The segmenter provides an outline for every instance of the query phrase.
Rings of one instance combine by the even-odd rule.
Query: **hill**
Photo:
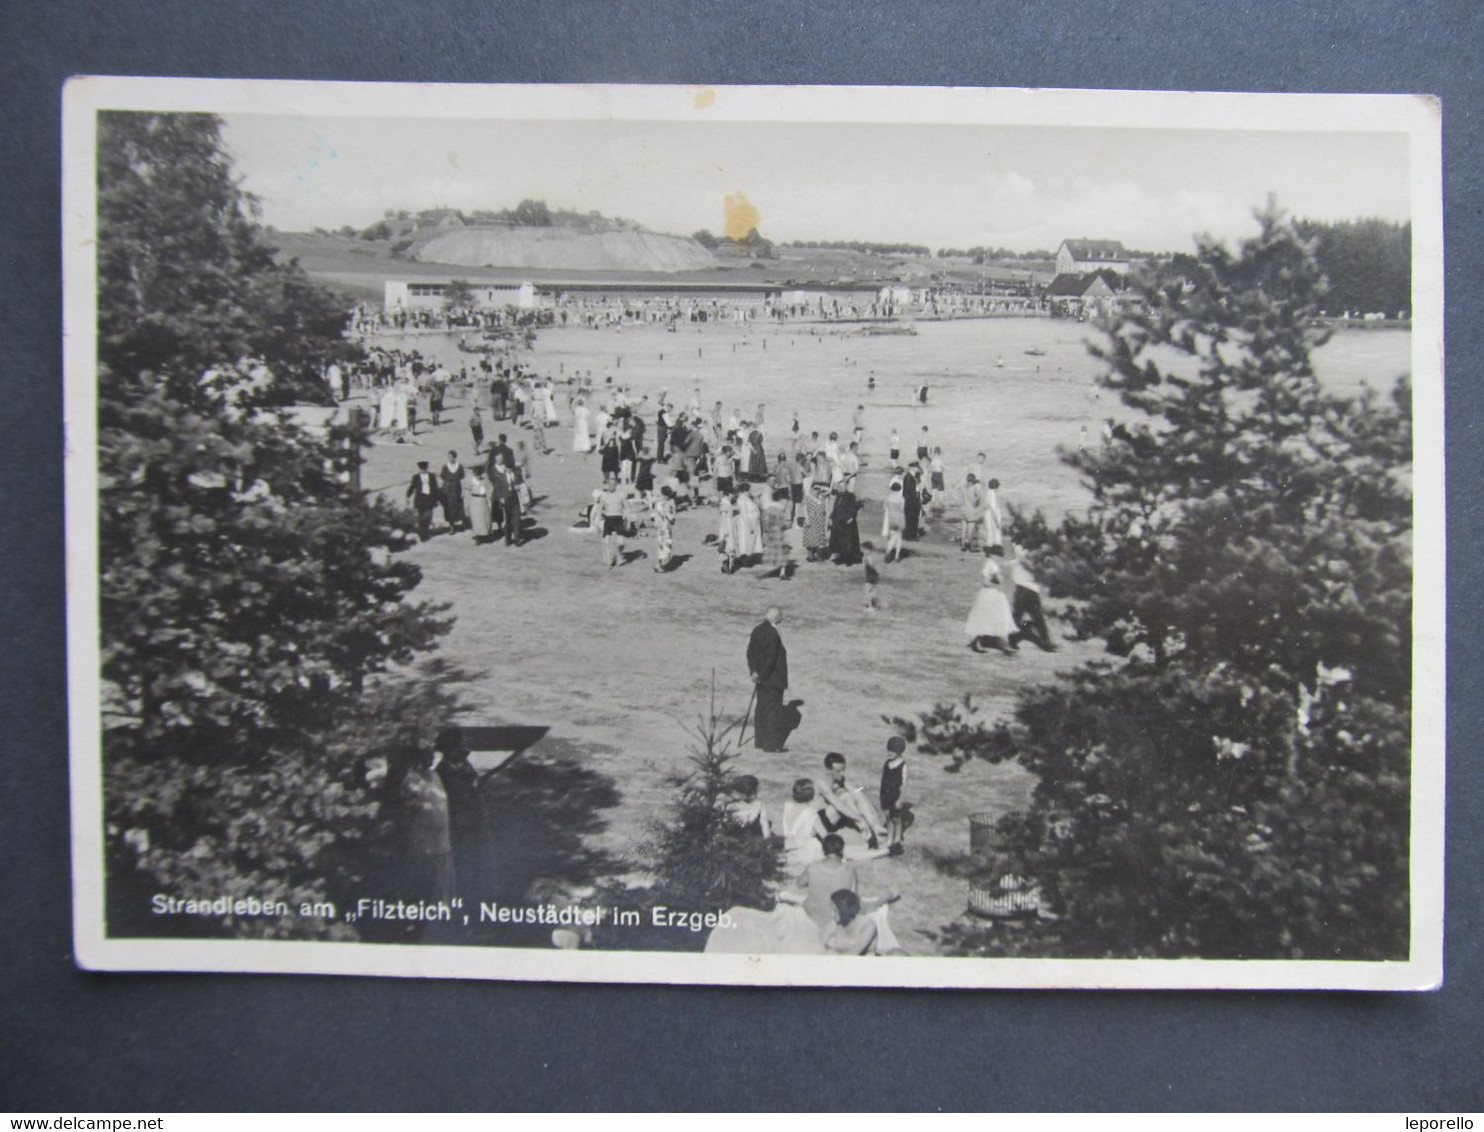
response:
[[[702,270],[719,266],[719,261],[710,251],[688,238],[635,230],[621,231],[583,232],[561,227],[538,228],[501,225],[444,229],[414,242],[403,254],[419,262],[466,267],[501,267],[595,271],[669,272]]]

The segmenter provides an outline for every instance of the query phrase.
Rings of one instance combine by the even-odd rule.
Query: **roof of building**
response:
[[[1115,289],[1118,281],[1116,277],[1108,278],[1112,273],[1101,271],[1083,273],[1059,273],[1052,281],[1047,290],[1048,297],[1082,298],[1101,280],[1109,290]]]
[[[1120,241],[1114,240],[1077,239],[1062,241],[1076,261],[1128,262],[1129,255]]]

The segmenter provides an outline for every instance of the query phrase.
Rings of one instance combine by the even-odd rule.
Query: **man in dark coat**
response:
[[[835,489],[835,501],[829,517],[829,540],[828,553],[836,565],[855,565],[861,561],[861,550],[857,517],[859,508],[857,498],[849,488],[847,481]]]
[[[405,497],[412,502],[417,518],[417,526],[420,540],[426,541],[430,538],[433,513],[443,496],[438,479],[429,470],[428,461],[419,461],[417,465],[419,469],[410,482]]]
[[[1017,628],[1007,641],[1015,649],[1021,640],[1030,640],[1044,651],[1056,651],[1057,646],[1051,641],[1042,606],[1040,586],[1028,567],[1020,550],[1012,544],[1012,554],[1001,567],[1014,580],[1012,618]]]
[[[788,685],[787,650],[776,627],[782,620],[781,609],[770,606],[763,619],[752,631],[747,650],[747,663],[756,694],[755,733],[755,747],[767,752],[782,751],[788,728],[784,718],[783,698]]]
[[[516,463],[513,450],[509,446],[506,434],[500,433],[489,451],[487,466],[487,477],[493,480],[501,470],[514,470]]]
[[[497,474],[491,477],[496,503],[500,512],[506,545],[521,545],[523,541],[522,528],[522,508],[518,483],[513,470],[501,467]]]
[[[463,501],[465,470],[458,459],[456,451],[450,451],[448,462],[439,469],[439,477],[441,484],[443,512],[451,531],[458,529],[466,524]]]
[[[902,486],[904,509],[904,528],[903,537],[907,540],[917,540],[919,536],[919,525],[921,516],[920,465],[914,462],[908,468],[903,477]]]
[[[682,450],[682,468],[686,472],[693,503],[699,503],[701,499],[699,476],[700,461],[706,452],[706,443],[700,427],[688,429]]]
[[[506,529],[508,537],[508,514],[506,508],[507,493],[504,486],[513,471],[515,464],[514,454],[508,445],[506,434],[500,433],[492,444],[488,452],[486,463],[486,478],[492,486],[491,501],[492,521]]]
[[[655,461],[661,463],[668,463],[669,459],[666,448],[670,432],[671,423],[668,405],[662,402],[657,413],[656,424],[656,452]]]

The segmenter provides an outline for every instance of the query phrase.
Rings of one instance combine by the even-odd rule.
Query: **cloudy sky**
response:
[[[1114,238],[1145,251],[1186,250],[1197,231],[1232,239],[1252,232],[1252,211],[1272,192],[1289,212],[1312,219],[1409,218],[1407,140],[1402,133],[1119,129],[1024,126],[897,125],[641,121],[518,121],[346,118],[227,114],[224,135],[247,189],[262,198],[264,221],[285,230],[369,225],[387,209],[512,207],[523,198],[543,199],[553,206],[626,217],[657,231],[688,234],[697,229],[724,230],[724,201],[741,193],[760,215],[760,231],[774,241],[839,239],[1054,249],[1064,237]]]

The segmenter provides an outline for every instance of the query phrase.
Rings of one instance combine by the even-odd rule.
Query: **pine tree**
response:
[[[953,706],[924,721],[929,744],[958,758],[1017,759],[1039,777],[1032,808],[1000,822],[1001,845],[1019,870],[1039,876],[1062,906],[1063,922],[1044,930],[1048,949],[1081,955],[1393,958],[1406,955],[1408,935],[1408,818],[1410,770],[1411,435],[1408,385],[1402,379],[1389,402],[1338,397],[1317,382],[1310,355],[1323,338],[1313,325],[1325,288],[1311,249],[1271,205],[1237,254],[1207,241],[1180,278],[1157,278],[1142,286],[1142,303],[1117,318],[1096,353],[1108,366],[1103,381],[1137,417],[1101,450],[1064,456],[1082,471],[1093,505],[1053,530],[1039,516],[1017,519],[1017,530],[1079,635],[1104,640],[1109,656],[1021,697],[1012,723],[992,726]]]
[[[349,358],[354,350],[341,334],[346,313],[330,296],[312,285],[295,264],[278,264],[257,223],[257,201],[240,189],[220,137],[220,121],[212,115],[105,112],[99,115],[98,184],[99,361],[106,371],[119,376],[150,373],[170,378],[170,395],[188,404],[209,393],[199,378],[213,367],[252,359],[274,373],[272,396],[278,403],[324,399],[325,383],[318,378],[327,362]]]
[[[726,724],[716,714],[714,680],[708,710],[691,733],[695,743],[686,768],[669,776],[673,795],[665,818],[657,823],[649,854],[655,877],[655,894],[674,908],[721,911],[737,905],[764,909],[773,907],[775,882],[781,877],[780,846],[775,838],[762,838],[733,819],[732,809],[740,793],[735,765],[738,755],[731,741],[741,721]]]
[[[336,726],[366,710],[367,678],[408,665],[447,629],[436,608],[406,600],[420,579],[418,568],[394,556],[404,538],[397,513],[351,489],[347,472],[361,439],[353,425],[316,435],[296,426],[283,406],[311,387],[318,396],[322,365],[350,355],[341,311],[294,266],[277,263],[253,217],[253,203],[237,186],[215,117],[109,112],[99,123],[99,483],[102,661],[106,711],[104,749],[112,896],[128,891],[131,870],[157,883],[211,882],[206,891],[323,891],[327,852],[341,835],[362,828],[372,805],[348,758],[329,758]]]

